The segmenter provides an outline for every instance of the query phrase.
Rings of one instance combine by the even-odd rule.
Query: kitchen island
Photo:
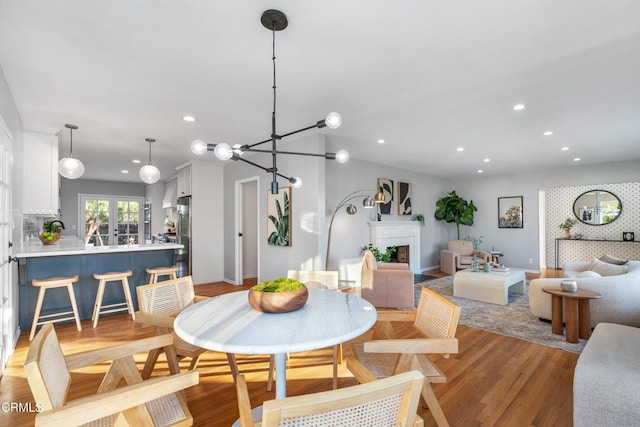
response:
[[[39,242],[25,242],[22,246],[14,247],[12,256],[18,258],[19,292],[19,325],[22,330],[30,330],[39,289],[31,285],[32,279],[79,275],[79,281],[73,285],[81,320],[91,319],[99,281],[93,278],[94,273],[131,270],[134,274],[128,279],[135,310],[138,306],[136,287],[148,283],[147,268],[175,265],[178,250],[182,248],[183,244],[163,243],[109,246],[86,246],[83,240],[75,237],[62,237],[55,245],[43,245]],[[41,314],[72,310],[66,288],[47,290]],[[107,285],[103,300],[103,306],[124,301],[122,287],[118,285]]]

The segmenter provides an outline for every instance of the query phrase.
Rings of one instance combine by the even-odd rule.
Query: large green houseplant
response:
[[[460,238],[460,232],[459,225],[465,225],[469,226],[473,225],[474,219],[474,213],[477,209],[472,200],[468,202],[464,199],[457,195],[455,191],[451,191],[448,195],[438,200],[436,204],[437,208],[435,212],[435,219],[441,221],[445,221],[448,223],[455,223],[457,228],[457,234],[459,240]]]

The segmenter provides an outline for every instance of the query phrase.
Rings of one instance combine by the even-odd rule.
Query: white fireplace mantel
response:
[[[369,221],[370,233],[370,243],[383,251],[389,246],[399,246],[408,245],[410,254],[410,269],[416,274],[421,274],[420,263],[420,227],[419,222],[415,221]]]

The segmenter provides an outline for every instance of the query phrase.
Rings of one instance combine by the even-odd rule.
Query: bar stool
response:
[[[73,288],[73,284],[79,280],[79,276],[75,275],[71,277],[58,277],[43,279],[32,279],[32,285],[40,288],[38,295],[32,326],[30,333],[29,340],[33,341],[37,326],[49,322],[58,322],[75,319],[78,331],[82,330]],[[40,314],[46,290],[61,287],[66,287],[68,292],[72,307],[72,311],[44,315],[40,316]],[[63,317],[52,319],[51,318],[68,315],[73,313],[73,316]],[[42,321],[39,319],[47,319]]]
[[[157,283],[160,276],[169,276],[168,280],[177,279],[178,266],[171,266],[169,267],[165,267],[147,268],[146,271],[150,275],[150,279],[149,283]]]
[[[92,316],[94,329],[98,323],[98,319],[101,314],[111,313],[124,311],[128,311],[131,315],[133,320],[135,320],[135,316],[129,286],[128,278],[133,274],[131,270],[128,270],[123,272],[95,273],[93,277],[99,280],[99,284]],[[112,281],[117,281],[121,281],[125,298],[125,302],[111,304],[102,306],[102,302],[106,283]]]

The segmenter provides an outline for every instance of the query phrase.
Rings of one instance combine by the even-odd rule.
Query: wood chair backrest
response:
[[[42,404],[42,410],[48,410],[61,407],[65,404],[71,381],[71,376],[66,364],[65,359],[52,323],[47,323],[42,328],[40,333],[36,335],[29,348],[24,366],[29,385],[36,402]]]
[[[263,403],[262,422],[263,427],[290,425],[300,426],[335,425],[364,426],[373,425],[382,427],[409,426],[413,425],[416,419],[418,405],[424,377],[420,372],[414,370],[373,382],[340,389],[267,401]],[[245,382],[243,376],[239,375],[237,385],[240,414],[240,423],[242,427],[253,426],[255,421],[251,419],[251,409]]]
[[[195,297],[195,292],[191,276],[185,276],[177,279],[168,280],[137,287],[138,302],[140,311],[155,314],[170,316],[176,315],[186,307],[192,304]]]
[[[414,327],[427,338],[454,338],[456,333],[461,307],[446,298],[431,290],[423,287],[416,312],[416,316],[414,322]]]
[[[288,270],[287,277],[295,279],[303,283],[309,287],[317,287],[335,290],[339,289],[338,271],[327,271],[305,270]]]

